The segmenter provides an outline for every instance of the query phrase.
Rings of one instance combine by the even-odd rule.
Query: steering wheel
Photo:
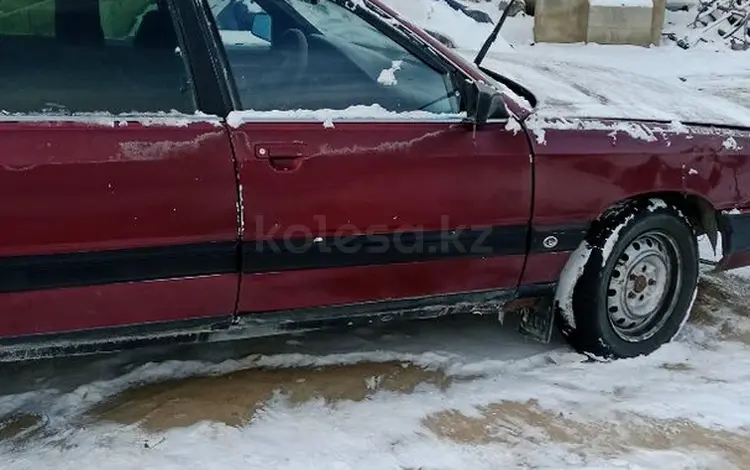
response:
[[[309,46],[308,41],[305,35],[301,30],[295,28],[291,28],[284,31],[278,41],[279,46],[283,59],[279,69],[284,71],[284,77],[293,82],[297,82],[301,80],[307,70],[309,59]]]

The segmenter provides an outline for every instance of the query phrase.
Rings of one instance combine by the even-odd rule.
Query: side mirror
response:
[[[467,82],[462,92],[466,102],[466,106],[467,118],[470,123],[477,125],[484,124],[490,119],[508,119],[510,115],[502,99],[502,95],[495,89],[483,82],[473,81],[475,82]]]
[[[266,13],[255,13],[252,18],[252,25],[250,29],[251,34],[255,36],[268,42],[271,42],[271,17]]]

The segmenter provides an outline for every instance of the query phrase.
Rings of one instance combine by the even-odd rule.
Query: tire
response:
[[[679,332],[689,316],[695,297],[699,273],[699,258],[695,231],[690,222],[679,210],[659,199],[629,201],[611,210],[594,223],[585,243],[590,251],[572,293],[572,317],[563,315],[562,332],[572,346],[579,351],[606,358],[627,358],[650,354],[672,340]]]

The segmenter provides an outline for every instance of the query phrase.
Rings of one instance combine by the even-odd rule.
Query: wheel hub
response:
[[[644,276],[640,275],[632,277],[633,288],[634,292],[638,294],[642,292],[647,288],[649,280]]]
[[[609,319],[616,333],[622,338],[628,341],[639,341],[656,329],[668,312],[668,302],[674,297],[672,292],[676,273],[673,264],[677,256],[673,241],[664,234],[648,233],[631,242],[621,255],[611,275],[607,292],[607,306]]]

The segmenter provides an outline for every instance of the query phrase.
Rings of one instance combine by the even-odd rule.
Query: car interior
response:
[[[54,0],[54,27],[49,34],[17,34],[18,26],[12,24],[12,34],[6,34],[0,23],[0,110],[12,113],[29,113],[40,112],[61,114],[104,111],[119,113],[176,110],[186,112],[194,111],[193,97],[188,88],[188,79],[183,60],[177,51],[178,42],[172,19],[164,0],[155,0],[137,19],[131,33],[127,37],[107,38],[101,25],[99,0],[81,0],[74,2]],[[17,16],[19,22],[26,20],[21,11]]]

